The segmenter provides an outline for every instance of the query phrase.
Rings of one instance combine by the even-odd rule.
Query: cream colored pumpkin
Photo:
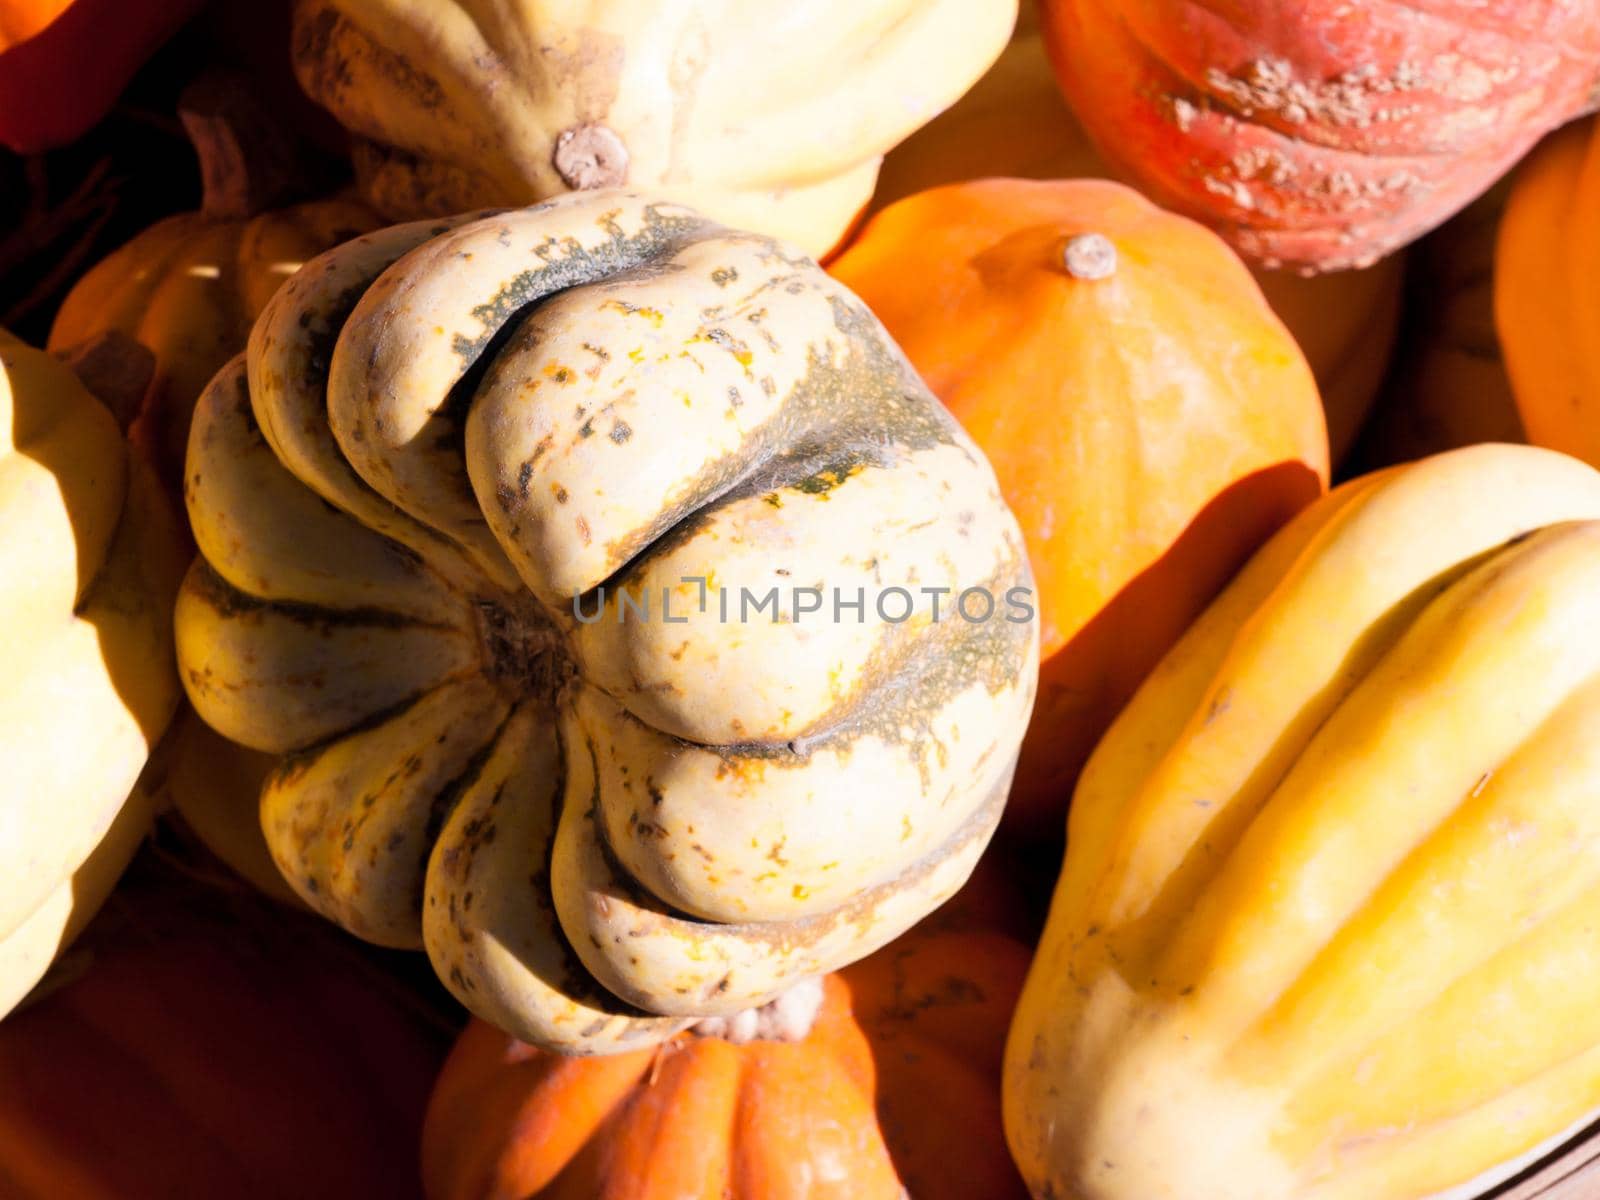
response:
[[[596,1053],[663,1039],[699,1017],[737,1012],[877,948],[949,895],[966,876],[998,818],[1033,695],[1038,630],[1007,594],[1031,587],[1021,538],[985,460],[931,396],[865,306],[795,251],[758,235],[731,232],[686,209],[615,192],[573,194],[537,208],[381,230],[312,261],[277,294],[255,328],[248,357],[221,372],[197,409],[185,482],[201,555],[180,596],[177,625],[182,676],[198,713],[229,739],[285,757],[262,793],[262,820],[275,860],[304,901],[364,937],[393,946],[426,946],[441,976],[470,1008],[529,1042]],[[996,598],[992,620],[962,620],[951,605],[971,587]],[[916,594],[909,620],[885,620],[876,600],[890,587]],[[778,606],[738,619],[744,596],[775,588]],[[793,588],[824,588],[824,612],[811,618]],[[864,620],[831,604],[863,595]]]
[[[526,204],[567,190],[624,185],[697,206],[719,221],[793,240],[814,256],[830,251],[869,200],[883,153],[963,94],[1000,54],[1017,16],[1017,0],[585,0],[580,3],[525,0],[299,0],[295,8],[294,63],[303,86],[356,136],[356,169],[371,203],[395,219],[433,216],[491,204]]]
[[[177,705],[169,614],[183,564],[177,527],[151,472],[129,452],[115,419],[63,364],[0,330],[0,645],[0,971],[0,1016],[28,991],[105,898],[150,824],[151,804],[136,780]]]

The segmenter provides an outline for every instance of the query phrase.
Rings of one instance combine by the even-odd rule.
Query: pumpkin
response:
[[[1480,445],[1358,478],[1309,508],[1263,548],[1166,657],[1097,748],[1072,802],[1066,861],[1008,1040],[1004,1081],[1007,1139],[1035,1195],[1167,1200],[1407,1200],[1478,1195],[1600,1110],[1600,1012],[1594,1007],[1600,829],[1600,473],[1560,453],[1526,446]]]
[[[997,932],[917,931],[823,981],[820,1007],[809,1030],[793,1041],[773,1036],[742,1042],[685,1034],[658,1047],[600,1059],[572,1059],[529,1047],[481,1022],[471,1023],[448,1058],[430,1104],[422,1138],[423,1179],[429,1200],[554,1200],[558,1197],[612,1200],[689,1195],[754,1200],[790,1198],[857,1200],[994,1200],[1027,1199],[1002,1137],[997,1084],[1006,1024],[1028,963],[1027,948]]]
[[[1353,6],[1340,0],[1300,4],[1154,0],[1128,6],[1104,0],[1042,0],[1044,34],[1062,87],[1095,144],[1157,202],[1210,224],[1250,259],[1326,271],[1369,264],[1439,224],[1502,175],[1540,136],[1590,105],[1600,69],[1600,9],[1563,0],[1444,0],[1424,6],[1387,0]]]
[[[166,217],[84,273],[63,301],[49,333],[48,348],[62,352],[110,330],[122,331],[156,354],[156,376],[131,427],[130,438],[156,465],[173,492],[179,492],[190,417],[201,390],[222,365],[243,349],[253,321],[272,294],[304,261],[380,223],[372,212],[356,200],[336,198],[263,211],[265,182],[253,186],[247,168],[265,176],[264,148],[192,110],[184,113],[207,186],[200,211]]]
[[[1502,224],[1495,257],[1494,305],[1496,321],[1517,407],[1530,441],[1600,464],[1600,294],[1595,276],[1600,252],[1600,127],[1593,119],[1553,134],[1519,169]]]
[[[1368,470],[1482,442],[1526,442],[1495,328],[1493,266],[1497,234],[1509,191],[1505,180],[1422,241],[1409,256],[1413,277],[1407,288],[1404,347],[1370,423],[1363,431],[1355,460]]]
[[[189,516],[202,557],[186,576],[175,615],[181,676],[197,713],[230,740],[282,758],[261,794],[261,822],[276,863],[303,901],[356,934],[383,945],[424,948],[466,1007],[529,1043],[576,1052],[612,1052],[662,1041],[699,1019],[763,1005],[796,981],[841,967],[887,942],[960,886],[998,821],[1034,689],[1038,634],[1023,541],[989,468],[861,303],[792,248],[626,192],[581,192],[530,209],[400,226],[358,239],[307,264],[266,306],[246,357],[221,371],[197,407],[186,471]]]
[[[886,156],[871,209],[874,213],[916,193],[945,184],[988,177],[1047,179],[1110,177],[1113,170],[1098,156],[1058,91],[1038,29],[1019,28],[997,63],[962,99]],[[1315,374],[1327,418],[1332,461],[1343,460],[1374,403],[1389,365],[1399,324],[1404,254],[1394,254],[1365,269],[1310,276],[1255,266],[1251,270],[1272,308],[1293,335]]]
[[[412,1154],[432,1081],[448,1039],[399,981],[315,920],[234,897],[207,896],[138,866],[79,943],[52,989],[0,1023],[0,1192],[10,1200],[169,1200],[174,1197],[229,1197],[238,1200],[331,1200],[352,1196],[417,1197],[420,1193]]]
[[[150,55],[202,5],[202,0],[0,0],[0,143],[19,153],[35,153],[76,140],[106,115],[129,80]]]
[[[187,706],[178,716],[172,732],[160,798],[180,823],[212,856],[261,893],[290,906],[304,907],[277,869],[260,827],[259,796],[275,762],[272,757],[228,741],[202,722]]]
[[[990,458],[1023,529],[1039,590],[1042,666],[1040,691],[1007,818],[1029,833],[1057,826],[1078,770],[1095,741],[1160,656],[1253,549],[1320,492],[1327,475],[1327,449],[1316,389],[1305,361],[1237,258],[1209,232],[1112,182],[990,180],[940,187],[903,201],[877,216],[831,270],[874,309],[931,387]]]
[[[303,87],[353,133],[357,175],[370,202],[395,220],[428,217],[488,205],[522,205],[570,190],[625,185],[694,206],[719,221],[792,240],[814,256],[834,246],[869,200],[882,153],[961,95],[998,56],[1017,16],[1017,0],[832,0],[798,7],[784,0],[740,0],[662,5],[652,0],[615,0],[564,7],[544,0],[512,6],[474,0],[297,0],[292,58]]]
[[[12,1007],[103,899],[149,825],[149,798],[129,795],[177,704],[170,616],[182,566],[176,524],[147,468],[129,454],[116,420],[63,364],[0,330],[0,627],[7,647],[0,675],[0,759],[6,764],[0,796],[0,1015]]]

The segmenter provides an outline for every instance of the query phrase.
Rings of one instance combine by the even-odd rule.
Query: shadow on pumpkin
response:
[[[11,1200],[136,1200],[177,1197],[316,1200],[352,1196],[412,1197],[420,1193],[412,1156],[427,1094],[448,1037],[423,999],[383,961],[312,919],[249,896],[201,890],[146,855],[58,970],[54,987],[0,1023],[0,1194]]]
[[[1100,738],[1155,665],[1250,557],[1280,527],[1323,492],[1317,474],[1302,462],[1291,461],[1265,468],[1238,480],[1207,503],[1165,553],[1128,583],[1056,652],[1042,662],[1038,696],[1022,750],[1005,821],[1005,832],[1044,842],[1057,851],[1064,838],[1067,807],[1079,773]]]
[[[176,524],[149,470],[128,454],[114,405],[96,404],[65,365],[1,332],[4,376],[0,412],[11,411],[6,443],[3,552],[7,617],[13,622],[12,703],[22,726],[12,729],[13,746],[28,760],[13,767],[12,821],[29,835],[23,847],[35,860],[23,859],[21,923],[6,930],[14,976],[0,983],[0,1011],[8,1007],[98,908],[150,825],[152,804],[135,779],[170,721],[179,699],[170,626],[182,555]],[[97,375],[91,362],[84,380]]]

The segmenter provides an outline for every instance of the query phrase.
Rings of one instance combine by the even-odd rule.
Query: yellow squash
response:
[[[793,240],[814,256],[830,251],[869,200],[883,153],[959,97],[998,56],[1017,16],[1017,0],[612,0],[523,0],[298,0],[295,11],[293,59],[302,85],[355,135],[356,167],[369,200],[395,219],[432,216],[485,205],[524,204],[569,190],[626,185],[694,205],[719,221]]]
[[[1068,854],[1042,942],[1010,1033],[1004,1086],[1008,1139],[1035,1196],[1069,1200],[1399,1200],[1479,1195],[1516,1163],[1600,1109],[1600,803],[1600,473],[1555,451],[1484,444],[1350,481],[1301,514],[1253,559],[1144,685],[1089,761],[1070,812]]]
[[[149,470],[129,454],[118,424],[66,366],[0,330],[0,642],[0,762],[0,1015],[17,1003],[102,901],[148,827],[151,805],[134,783],[176,706],[179,691],[172,665],[171,611],[182,566],[176,525]]]
[[[688,209],[617,192],[582,192],[527,210],[400,226],[358,239],[311,262],[267,305],[244,359],[221,371],[197,407],[186,472],[190,518],[200,550],[176,611],[181,675],[198,714],[229,739],[283,758],[262,791],[261,820],[275,862],[305,903],[376,943],[428,949],[441,976],[469,1008],[530,1043],[603,1053],[663,1040],[700,1017],[735,1013],[872,951],[955,891],[997,823],[1033,696],[1039,644],[1022,539],[988,466],[860,302],[789,246],[720,227]]]

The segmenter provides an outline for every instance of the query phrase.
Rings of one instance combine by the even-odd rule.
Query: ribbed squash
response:
[[[1077,773],[1094,743],[1151,667],[1252,551],[1322,490],[1328,468],[1322,415],[1308,365],[1238,259],[1208,230],[1156,208],[1126,187],[1102,181],[985,180],[935,189],[898,203],[875,218],[831,270],[871,306],[933,389],[986,452],[1022,525],[1039,588],[1043,664],[1039,699],[1024,748],[1007,820],[1035,832],[1058,827]]]
[[[572,5],[539,0],[513,5],[481,0],[297,0],[293,54],[301,84],[355,135],[356,170],[371,203],[396,220],[434,216],[486,205],[525,204],[571,190],[624,185],[695,206],[719,221],[793,240],[814,256],[830,251],[868,202],[883,153],[960,96],[998,56],[1017,16],[1017,0],[832,0],[795,6],[787,0],[590,0]]]
[[[358,239],[310,263],[267,305],[244,360],[221,371],[197,407],[186,474],[190,518],[201,552],[178,601],[181,676],[199,715],[233,741],[284,757],[262,793],[262,823],[277,864],[305,902],[365,938],[393,946],[426,946],[441,976],[470,1009],[528,1042],[597,1053],[658,1043],[696,1020],[766,1003],[791,983],[845,965],[894,937],[960,886],[998,820],[1033,693],[1038,647],[1023,540],[986,463],[860,302],[793,250],[762,236],[732,232],[684,208],[610,191],[574,194],[532,209],[397,227]]]
[[[150,227],[86,272],[69,292],[56,315],[48,341],[49,349],[64,352],[112,329],[128,335],[155,353],[156,373],[128,435],[135,445],[154,460],[164,481],[179,491],[190,418],[197,399],[211,377],[244,347],[255,318],[278,287],[308,259],[381,223],[366,205],[347,199],[318,201],[265,212],[247,212],[241,204],[245,181],[220,179],[230,164],[207,139],[196,137],[208,191],[201,211],[171,216]]]
[[[1593,105],[1600,71],[1600,8],[1566,0],[1363,0],[1314,0],[1289,5],[1275,0],[1041,0],[1045,35],[1063,89],[1097,146],[1160,203],[1210,224],[1252,260],[1325,271],[1366,265],[1435,227],[1485,189],[1546,132]]]
[[[429,1200],[656,1200],[686,1196],[757,1200],[1023,1200],[1027,1195],[1003,1144],[997,1084],[1005,1029],[1029,959],[1025,946],[994,932],[923,933],[919,930],[823,982],[822,1008],[800,1041],[758,1039],[744,1044],[686,1034],[663,1046],[598,1060],[574,1060],[524,1046],[480,1021],[468,1027],[448,1059],[432,1099],[422,1141],[423,1178]]]
[[[1070,1200],[1385,1200],[1477,1196],[1522,1159],[1600,1109],[1600,1009],[1595,1005],[1600,879],[1600,473],[1555,451],[1485,444],[1356,479],[1309,508],[1263,549],[1170,653],[1097,748],[1073,801],[1064,874],[1009,1037],[1004,1088],[1008,1139],[1035,1195]]]
[[[137,846],[151,818],[148,797],[134,785],[177,704],[170,616],[182,566],[176,525],[149,470],[130,455],[116,421],[63,364],[0,330],[0,635],[6,648],[0,659],[0,985],[0,1016],[25,994],[103,899]]]
[[[1001,177],[1036,179],[1111,178],[1113,171],[1096,152],[1060,95],[1040,33],[1028,22],[1019,29],[994,67],[958,102],[886,156],[871,210],[875,213],[919,191],[961,181]],[[1314,372],[1325,409],[1332,461],[1343,460],[1372,407],[1391,361],[1399,325],[1404,255],[1394,254],[1365,269],[1310,276],[1255,266],[1251,270],[1272,308],[1289,329]]]
[[[1495,317],[1518,409],[1531,442],[1563,451],[1600,466],[1600,120],[1574,124],[1552,136],[1519,168],[1502,225],[1495,260]]]
[[[42,993],[0,1024],[0,1195],[10,1200],[335,1200],[356,1196],[406,1200],[421,1196],[413,1152],[432,1081],[448,1046],[447,1036],[403,984],[365,957],[362,949],[314,920],[235,895],[209,894],[140,865],[132,872]]]

